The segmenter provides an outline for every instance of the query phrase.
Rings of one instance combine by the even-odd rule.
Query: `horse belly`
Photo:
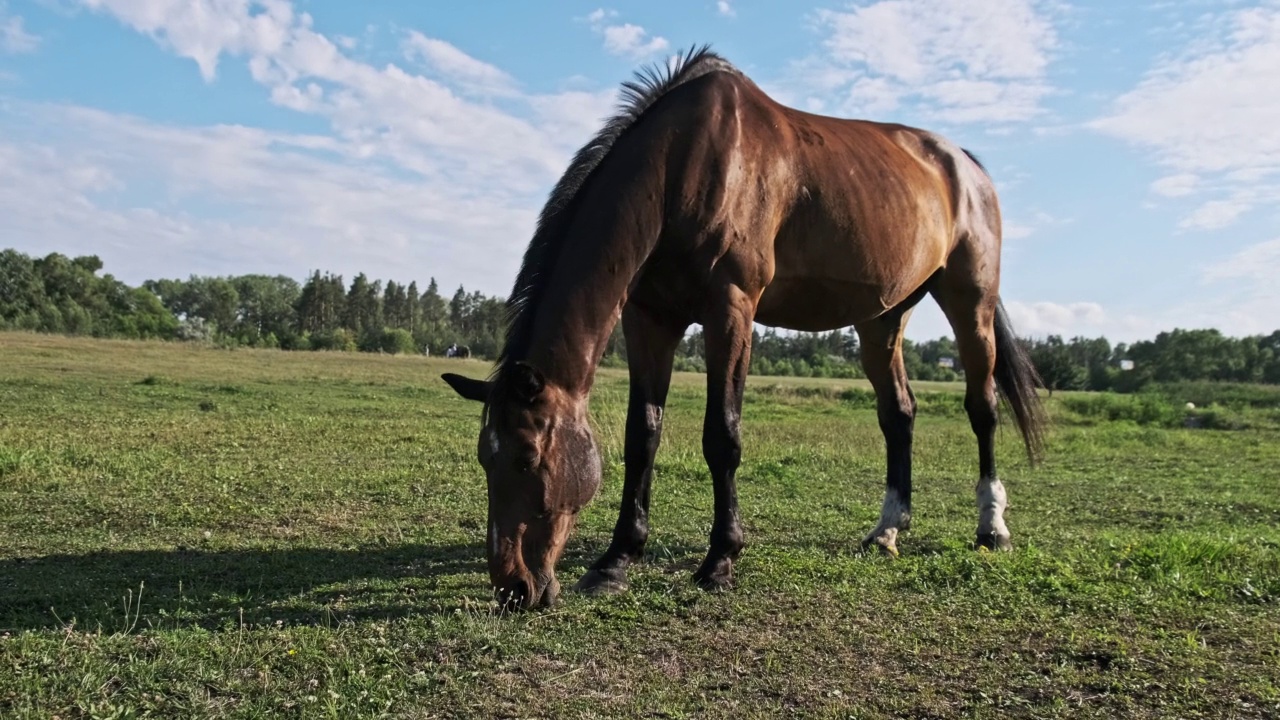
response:
[[[765,325],[800,331],[826,331],[850,326],[875,317],[886,309],[881,301],[880,288],[873,285],[822,278],[775,278],[761,296],[757,306],[756,321]]]
[[[869,243],[848,240],[848,234],[817,232],[801,235],[780,234],[774,245],[774,276],[761,297],[757,309],[757,320],[762,324],[807,331],[822,331],[850,326],[876,317],[904,301],[945,264],[946,242],[936,229],[925,233],[923,227],[919,236],[906,242]]]

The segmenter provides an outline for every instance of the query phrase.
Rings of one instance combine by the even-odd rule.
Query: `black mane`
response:
[[[565,230],[573,214],[575,198],[619,138],[663,95],[682,84],[716,70],[736,71],[730,63],[704,45],[689,49],[664,68],[653,66],[641,68],[632,80],[622,83],[621,99],[616,112],[593,138],[576,153],[568,167],[555,186],[541,212],[535,232],[526,250],[512,291],[507,301],[507,326],[504,345],[498,357],[495,374],[501,382],[504,368],[527,357],[537,310],[565,242]]]
[[[989,176],[989,172],[977,156],[972,152],[962,147],[961,149],[978,167],[985,174]]]

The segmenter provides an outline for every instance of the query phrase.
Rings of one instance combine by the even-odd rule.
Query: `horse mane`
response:
[[[990,175],[988,170],[977,156],[976,154],[964,148],[960,148],[970,160],[985,174],[989,177]]]
[[[511,293],[506,304],[507,325],[503,347],[498,356],[494,377],[501,383],[506,368],[527,356],[538,309],[566,240],[566,230],[572,218],[580,192],[616,143],[657,100],[678,86],[714,71],[738,72],[732,65],[704,44],[679,54],[664,67],[648,66],[638,70],[633,79],[622,83],[620,101],[613,116],[607,119],[596,135],[575,154],[567,169],[553,188],[540,214],[534,234],[526,250]]]

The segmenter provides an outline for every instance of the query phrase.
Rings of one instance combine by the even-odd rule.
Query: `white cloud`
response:
[[[1199,177],[1193,173],[1181,173],[1163,177],[1152,183],[1151,188],[1152,192],[1165,197],[1182,197],[1194,193],[1199,183]]]
[[[721,15],[727,17],[736,17],[736,12],[729,0],[717,0],[717,12]]]
[[[1196,324],[1201,319],[1181,309],[1176,312],[1166,309],[1162,309],[1136,312],[1108,309],[1098,302],[1084,301],[1063,303],[1044,301],[1021,301],[1007,298],[1004,303],[1015,332],[1021,337],[1042,338],[1048,335],[1059,335],[1065,338],[1080,336],[1087,337],[1105,337],[1112,342],[1131,342],[1154,337],[1157,333],[1176,327],[1203,327],[1212,325],[1227,330],[1228,326],[1215,324]]]
[[[1210,301],[1197,309],[1206,319],[1205,325],[1222,328],[1224,332],[1235,335],[1256,334],[1269,334],[1280,328],[1280,283],[1275,282],[1280,275],[1280,237],[1248,246],[1205,269],[1201,279],[1204,284],[1213,288]]]
[[[1205,271],[1204,279],[1209,282],[1228,280],[1255,280],[1261,282],[1274,283],[1280,276],[1280,238],[1249,246],[1231,256],[1211,266]],[[1280,320],[1272,320],[1275,325],[1280,326]]]
[[[0,104],[0,213],[6,220],[6,241],[32,251],[101,252],[119,273],[140,281],[144,276],[263,270],[299,276],[312,267],[423,280],[430,275],[489,293],[506,293],[540,206],[574,150],[593,133],[612,106],[617,91],[576,90],[549,94],[525,93],[510,75],[452,45],[415,32],[402,37],[404,50],[425,74],[394,64],[375,66],[351,58],[342,43],[313,30],[311,18],[284,0],[175,0],[79,0],[84,5],[153,38],[176,55],[193,60],[206,82],[216,83],[220,63],[244,62],[270,102],[325,120],[328,132],[303,137],[235,126],[174,127],[74,106]]]
[[[594,31],[603,36],[605,50],[612,54],[639,60],[665,50],[669,47],[669,42],[661,36],[654,36],[641,26],[629,23],[613,23],[607,22],[618,16],[617,11],[600,8],[589,14],[586,19]]]
[[[493,65],[477,60],[448,42],[428,37],[416,31],[411,31],[405,42],[405,50],[409,57],[421,60],[446,79],[459,83],[468,88],[497,95],[514,94],[516,84],[511,76]]]
[[[1231,197],[1203,204],[1182,222],[1184,227],[1215,229],[1229,225],[1257,204],[1277,202],[1280,196],[1274,187],[1262,192],[1253,184],[1280,173],[1280,95],[1276,90],[1276,72],[1280,65],[1280,3],[1270,0],[1257,7],[1231,10],[1209,17],[1198,36],[1176,54],[1162,59],[1137,86],[1117,99],[1110,114],[1089,123],[1090,127],[1147,150],[1158,165],[1177,173],[1171,177],[1210,179],[1209,183],[1185,183],[1167,178],[1157,182],[1156,192],[1170,196],[1193,195],[1201,185],[1227,190]]]
[[[1034,234],[1034,229],[1032,226],[1016,222],[1007,221],[1003,223],[1002,237],[1007,240],[1015,240],[1027,238]]]
[[[284,0],[263,0],[259,3],[261,12],[253,13],[247,2],[220,0],[78,0],[81,4],[95,10],[109,12],[138,31],[149,35],[170,48],[177,54],[195,61],[207,82],[215,78],[219,58],[223,53],[270,56],[280,52],[294,29],[305,30],[312,24],[308,14],[295,15],[292,4]]]
[[[24,105],[0,114],[12,142],[0,143],[0,216],[6,217],[6,241],[32,252],[99,253],[114,273],[135,282],[147,277],[210,273],[280,272],[298,277],[312,268],[424,281],[432,273],[445,283],[461,282],[490,293],[505,293],[536,212],[531,199],[498,187],[487,193],[445,183],[431,184],[400,178],[377,162],[352,157],[345,146],[326,137],[281,134],[237,126],[177,128],[75,106]],[[165,187],[168,192],[141,206],[130,195],[149,186]]]
[[[607,26],[603,29],[605,49],[612,54],[640,59],[664,50],[670,46],[665,38],[658,36],[650,36],[644,28],[630,23],[619,25]]]
[[[1059,218],[1040,210],[1031,213],[1029,219],[1024,216],[1014,219],[1007,218],[1003,221],[1002,236],[1005,240],[1019,240],[1028,238],[1045,228],[1069,224],[1072,220]]]
[[[6,4],[0,1],[0,52],[11,54],[31,53],[39,47],[40,38],[28,32],[25,28],[24,20],[21,16],[8,14]]]
[[[1022,337],[1041,338],[1053,334],[1065,337],[1105,337],[1112,342],[1131,342],[1152,337],[1159,332],[1176,326],[1187,327],[1188,313],[1173,315],[1163,311],[1146,311],[1112,310],[1097,302],[1085,301],[1063,303],[1044,301],[1028,301],[1006,296],[1004,303],[1015,333]],[[955,337],[951,327],[936,304],[926,300],[915,309],[906,330],[906,336],[914,340],[925,340],[942,336]],[[1227,331],[1230,326],[1210,323]]]
[[[252,77],[268,89],[273,103],[328,119],[336,137],[362,156],[378,156],[431,181],[450,181],[475,187],[494,183],[527,192],[543,191],[563,169],[572,150],[588,136],[551,136],[522,116],[467,97],[498,92],[516,94],[514,83],[503,71],[469,56],[452,45],[415,33],[406,38],[408,48],[431,67],[437,77],[414,74],[392,63],[378,68],[349,58],[337,44],[311,28],[311,18],[283,0],[262,0],[261,12],[251,13],[247,3],[218,0],[179,0],[80,0],[87,5],[118,17],[122,22],[157,39],[179,55],[196,61],[204,78],[215,79],[217,66],[223,57],[246,58]],[[515,98],[528,106],[554,107],[534,95]]]
[[[1252,207],[1250,203],[1241,198],[1236,199],[1216,200],[1204,203],[1179,223],[1179,227],[1186,229],[1216,230],[1230,226],[1245,212]]]
[[[1046,77],[1051,51],[1058,45],[1056,31],[1048,18],[1048,4],[1037,0],[957,0],[943,4],[932,0],[885,0],[843,11],[819,10],[815,19],[824,35],[825,56],[808,58],[794,67],[797,82],[811,87],[814,94],[842,96],[837,104],[844,113],[867,116],[890,112],[904,106],[929,118],[957,122],[1017,122],[1042,114],[1041,100],[1052,91]]]
[[[1035,337],[1051,334],[1067,335],[1078,334],[1102,327],[1108,320],[1107,314],[1100,304],[1093,302],[1078,302],[1062,304],[1051,302],[1027,302],[1010,301],[1005,304],[1015,328],[1019,335]]]

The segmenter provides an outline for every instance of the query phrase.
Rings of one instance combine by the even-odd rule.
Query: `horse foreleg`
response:
[[[708,396],[704,421],[703,452],[712,478],[714,493],[714,517],[708,553],[693,579],[704,589],[722,589],[732,586],[734,564],[745,544],[739,516],[736,489],[736,471],[741,460],[740,422],[743,394],[750,361],[754,301],[738,287],[730,286],[721,304],[704,321],[704,332],[706,345]]]
[[[671,379],[674,355],[685,329],[660,323],[643,310],[629,305],[624,309],[622,318],[630,379],[630,387],[624,446],[625,477],[619,514],[610,545],[577,584],[578,591],[593,593],[615,593],[627,588],[626,567],[642,558],[649,531],[648,516],[654,459],[660,442],[664,408]]]

